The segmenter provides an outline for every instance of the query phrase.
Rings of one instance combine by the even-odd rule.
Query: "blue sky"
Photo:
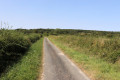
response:
[[[0,0],[0,21],[4,21],[10,23],[8,24],[15,26],[12,28],[25,28],[29,29],[34,28],[52,28],[71,29],[79,29],[96,30],[115,31],[120,31],[120,0]]]

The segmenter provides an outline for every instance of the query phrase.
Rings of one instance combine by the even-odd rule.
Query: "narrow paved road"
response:
[[[43,79],[41,80],[91,80],[77,67],[76,66],[76,65],[69,60],[61,51],[57,48],[46,38],[44,40],[44,59],[43,74]]]

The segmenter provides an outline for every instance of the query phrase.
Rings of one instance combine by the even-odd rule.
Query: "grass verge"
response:
[[[32,45],[26,54],[27,55],[24,55],[20,61],[16,64],[9,68],[7,73],[3,74],[1,78],[0,79],[1,80],[36,80],[38,76],[40,71],[42,70],[40,70],[42,67],[42,54],[43,42],[43,38],[41,38],[41,39],[37,41],[37,42]]]
[[[63,44],[65,43],[63,42],[58,41],[52,37],[49,37],[50,40],[57,46],[71,59],[87,74],[92,80],[119,80],[120,78],[120,66],[117,64],[112,64],[107,62],[102,59],[92,56],[85,54],[85,51],[84,50],[78,51],[75,50],[67,45]]]

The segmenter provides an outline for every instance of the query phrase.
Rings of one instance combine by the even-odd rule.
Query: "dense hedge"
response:
[[[22,56],[28,49],[31,45],[33,43],[39,39],[41,37],[40,34],[33,33],[25,34],[24,33],[13,30],[1,30],[0,33],[0,73],[4,71],[7,66],[12,64]]]

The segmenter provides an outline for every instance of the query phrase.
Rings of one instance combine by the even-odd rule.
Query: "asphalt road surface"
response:
[[[44,61],[43,68],[43,75],[42,73],[43,77],[42,80],[90,80],[75,64],[69,59],[57,48],[46,38],[44,40],[44,58],[43,63]]]

